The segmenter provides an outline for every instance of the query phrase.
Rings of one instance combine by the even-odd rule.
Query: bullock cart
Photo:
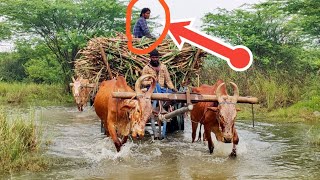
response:
[[[122,34],[117,34],[113,37],[100,37],[91,39],[88,43],[86,47],[80,50],[77,55],[77,59],[73,62],[75,75],[88,79],[91,83],[95,84],[90,97],[94,97],[97,90],[98,90],[100,82],[111,79],[118,76],[124,76],[128,85],[134,87],[136,80],[141,76],[143,67],[149,62],[149,55],[137,55],[128,50],[126,37]],[[180,85],[186,85],[185,82],[189,82],[194,85],[199,84],[199,74],[205,58],[207,54],[203,51],[194,47],[189,44],[185,44],[181,51],[180,51],[170,39],[165,39],[158,47],[157,49],[161,55],[160,61],[167,66],[174,84],[178,90]],[[153,94],[151,99],[169,102],[175,106],[175,111],[171,112],[161,111],[159,109],[158,118],[162,121],[169,121],[173,124],[177,124],[173,130],[184,130],[182,113],[190,111],[193,107],[192,103],[201,102],[214,102],[218,100],[215,96],[196,94],[188,92],[183,93],[163,94]],[[149,39],[134,39],[132,44],[136,47],[145,49],[155,42]],[[113,97],[120,98],[130,99],[136,95],[136,93],[115,93]],[[240,97],[238,103],[257,103],[257,99],[250,97]]]
[[[112,37],[99,37],[91,39],[85,47],[78,52],[76,60],[73,62],[75,67],[74,71],[76,76],[80,76],[88,80],[95,85],[91,94],[91,101],[98,90],[99,85],[102,81],[111,79],[118,76],[124,76],[128,85],[133,88],[137,79],[141,76],[143,67],[148,63],[150,58],[148,54],[140,55],[135,54],[128,50],[127,39],[124,34],[117,34]],[[184,84],[184,82],[190,82],[196,84],[194,81],[199,77],[199,72],[203,64],[206,53],[186,43],[181,51],[177,48],[171,39],[165,39],[157,48],[157,49],[161,55],[160,61],[167,66],[172,80],[175,86],[179,89],[179,85]],[[140,48],[147,48],[155,41],[145,38],[133,40],[133,46]]]

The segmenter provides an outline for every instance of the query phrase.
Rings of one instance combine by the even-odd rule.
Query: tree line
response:
[[[101,36],[111,36],[117,32],[125,32],[125,22],[126,4],[117,0],[36,0],[29,1],[21,0],[0,0],[0,39],[15,39],[15,51],[0,54],[0,80],[5,81],[23,81],[41,83],[61,83],[68,84],[73,68],[73,62],[77,56],[77,52],[84,46],[90,38]],[[265,2],[253,5],[245,5],[237,9],[230,11],[219,9],[204,15],[202,30],[211,35],[221,38],[227,42],[234,45],[242,44],[250,48],[254,56],[253,69],[267,75],[278,73],[289,75],[298,78],[304,77],[308,73],[315,74],[319,68],[320,62],[320,52],[319,48],[320,30],[320,1],[316,0],[269,0]],[[222,61],[211,61],[216,66],[221,66]]]

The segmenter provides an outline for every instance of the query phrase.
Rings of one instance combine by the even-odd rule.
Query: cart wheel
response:
[[[184,115],[183,114],[178,116],[177,117],[178,129],[176,130],[180,130],[183,131],[184,129],[184,117],[183,119]],[[177,109],[178,109],[182,107],[182,103],[179,103],[176,105]]]
[[[184,129],[184,116],[183,115],[179,115],[178,117],[177,115],[178,126],[179,128],[177,129],[183,131]]]

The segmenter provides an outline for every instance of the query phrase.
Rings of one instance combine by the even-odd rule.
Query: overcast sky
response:
[[[205,14],[209,12],[213,12],[217,8],[224,8],[230,10],[237,8],[244,4],[253,4],[261,2],[261,0],[165,0],[170,10],[171,20],[182,19],[186,19],[195,18],[194,27],[200,30],[201,23],[201,19]],[[135,5],[136,8],[140,10],[145,7],[151,8],[151,18],[159,15],[159,19],[156,19],[157,22],[161,22],[165,20],[165,13],[159,1],[160,0],[139,0]]]

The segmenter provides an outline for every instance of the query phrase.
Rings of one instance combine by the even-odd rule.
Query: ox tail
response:
[[[96,93],[91,93],[90,96],[90,106],[93,106],[94,104]]]

